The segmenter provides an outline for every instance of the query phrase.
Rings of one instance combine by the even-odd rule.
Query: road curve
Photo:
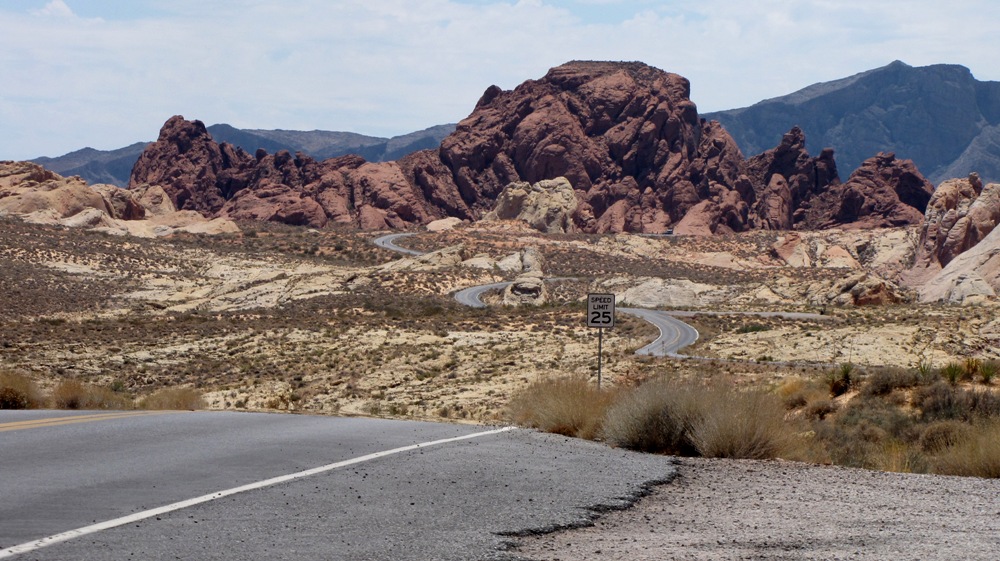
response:
[[[424,252],[399,246],[395,244],[395,241],[402,238],[413,236],[415,233],[394,233],[377,238],[372,242],[378,247],[403,254],[416,256],[424,254]]]
[[[355,418],[230,412],[135,413],[32,411],[0,411],[0,559],[64,560],[177,559],[356,559],[390,561],[502,559],[505,536],[526,534],[545,528],[572,527],[587,523],[594,512],[632,504],[650,483],[669,480],[676,471],[667,457],[638,454],[585,441],[519,429],[499,431],[477,426]],[[43,540],[61,534],[66,540]],[[41,540],[42,547],[23,551]]]
[[[679,358],[684,356],[676,354],[679,350],[696,342],[700,336],[696,329],[672,316],[669,312],[639,308],[621,307],[618,311],[641,318],[658,328],[660,332],[658,338],[651,343],[637,350],[635,355],[664,356]]]
[[[491,290],[500,290],[504,289],[512,283],[508,281],[506,282],[501,282],[475,286],[460,290],[454,294],[454,298],[461,304],[473,308],[485,308],[486,304],[481,299],[482,295]]]
[[[660,335],[656,340],[635,352],[639,355],[681,357],[676,353],[681,349],[697,341],[699,334],[694,328],[662,311],[636,308],[617,308],[621,312],[636,316],[650,323],[659,329]],[[460,304],[474,308],[485,308],[486,304],[482,300],[482,295],[491,290],[505,289],[511,282],[499,282],[465,288],[455,293],[454,297]],[[414,234],[410,233],[398,233],[380,237],[374,240],[375,244],[383,248],[410,255],[420,255],[422,252],[395,245],[394,240]],[[579,280],[571,277],[559,277],[546,280]]]

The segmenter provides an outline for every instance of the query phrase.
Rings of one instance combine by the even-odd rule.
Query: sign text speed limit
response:
[[[587,318],[587,326],[595,328],[609,328],[614,327],[615,317],[615,294],[592,293],[588,295]]]

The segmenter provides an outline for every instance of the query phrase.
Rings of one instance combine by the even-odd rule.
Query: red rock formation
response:
[[[616,231],[661,232],[669,228],[701,234],[736,232],[756,227],[774,229],[811,228],[859,222],[895,224],[913,219],[910,203],[921,213],[922,185],[908,169],[879,160],[841,190],[831,149],[809,157],[801,130],[792,129],[776,148],[746,162],[732,138],[718,123],[700,121],[685,78],[638,63],[574,62],[551,69],[543,78],[526,82],[509,92],[490,86],[470,114],[436,151],[416,152],[397,162],[371,164],[354,155],[320,162],[303,155],[257,153],[254,158],[228,145],[214,143],[202,123],[173,116],[134,167],[130,187],[160,184],[179,208],[198,210],[208,215],[322,226],[331,221],[367,229],[404,228],[448,216],[474,220],[491,210],[499,193],[511,182],[568,178],[580,203],[572,217],[577,229],[588,232]]]
[[[898,160],[893,153],[880,153],[876,157],[866,160],[851,176],[846,183],[832,186],[815,199],[806,213],[808,226],[819,229],[840,226],[854,228],[870,228],[893,227],[920,223],[934,189],[933,185],[923,177],[910,160]]]

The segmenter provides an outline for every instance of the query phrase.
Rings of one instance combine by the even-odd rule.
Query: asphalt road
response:
[[[674,317],[668,312],[638,308],[620,307],[618,311],[627,314],[636,316],[650,323],[659,329],[660,335],[651,343],[637,350],[636,354],[640,355],[659,356],[682,357],[676,353],[681,349],[694,343],[698,340],[699,334],[696,329]]]
[[[670,458],[637,454],[583,441],[517,429],[494,433],[490,427],[350,418],[220,412],[142,413],[0,411],[0,558],[52,560],[189,559],[277,559],[444,560],[506,559],[505,536],[587,523],[597,509],[620,508],[635,500],[647,484],[674,476]],[[131,515],[122,523],[27,552],[13,555],[10,548]],[[241,492],[225,491],[290,474],[297,476]],[[149,510],[198,497],[203,499],[162,513]],[[429,441],[432,445],[399,450]],[[441,442],[486,432],[473,438]]]
[[[414,235],[414,233],[396,233],[378,237],[372,242],[377,246],[392,251],[408,255],[422,255],[424,252],[399,246],[395,244],[396,240]]]
[[[512,282],[499,282],[483,285],[475,286],[461,290],[455,293],[454,297],[460,304],[475,308],[485,308],[486,304],[482,300],[482,295],[491,290],[501,290],[506,288]]]

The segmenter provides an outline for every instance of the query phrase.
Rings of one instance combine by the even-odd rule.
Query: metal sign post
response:
[[[615,295],[604,293],[592,293],[588,294],[587,315],[587,326],[593,328],[598,328],[599,332],[598,359],[598,388],[600,389],[602,381],[603,330],[605,328],[610,328],[614,327],[615,315]]]

